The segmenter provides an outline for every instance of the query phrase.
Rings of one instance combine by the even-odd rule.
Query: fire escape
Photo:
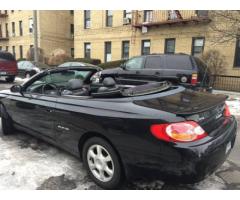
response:
[[[209,14],[207,10],[140,10],[135,10],[134,12],[133,10],[132,27],[132,43],[135,43],[136,35],[137,30],[141,29],[142,33],[147,33],[150,28],[153,27],[180,25],[196,24],[203,23],[208,23],[211,21],[209,17]]]

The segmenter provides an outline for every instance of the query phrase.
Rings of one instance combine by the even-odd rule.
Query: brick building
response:
[[[210,11],[181,10],[177,11],[151,10],[138,11],[122,10],[84,10],[79,10],[74,12],[74,20],[75,32],[74,39],[75,57],[84,57],[99,58],[103,62],[113,60],[117,60],[143,54],[154,53],[185,53],[195,55],[200,55],[204,52],[211,49],[216,49],[226,56],[226,64],[224,75],[231,75],[240,76],[240,44],[239,40],[232,41],[223,44],[213,43],[212,41],[216,33],[212,32],[211,25],[212,21],[210,17]],[[221,20],[216,23],[223,23]]]
[[[73,36],[74,32],[73,19],[73,11],[42,11],[37,11],[38,33],[38,44],[39,48],[43,49],[44,55],[46,58],[50,55],[53,50],[58,49],[63,49],[69,55],[73,54]],[[33,10],[26,11],[22,10],[0,10],[0,50],[6,50],[14,54],[15,54],[16,58],[26,58],[26,54],[30,47],[34,45],[33,30]]]

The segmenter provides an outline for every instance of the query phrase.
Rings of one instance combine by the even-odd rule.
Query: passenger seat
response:
[[[89,95],[89,91],[85,86],[84,88],[84,84],[82,80],[80,79],[72,79],[68,81],[67,85],[67,89],[63,90],[61,94],[64,95],[70,95],[83,96],[87,96]]]

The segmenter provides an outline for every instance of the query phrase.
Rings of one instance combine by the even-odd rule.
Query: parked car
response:
[[[109,77],[104,79],[102,85],[92,90],[90,82],[92,74],[96,72],[96,68],[86,67],[74,67],[70,68],[58,68],[41,72],[21,85],[13,85],[10,90],[5,90],[0,92],[2,131],[5,135],[12,134],[14,130],[23,130],[50,143],[68,151],[82,160],[91,178],[101,187],[109,189],[119,187],[125,178],[147,177],[152,175],[157,178],[189,183],[199,181],[215,171],[226,159],[234,145],[236,135],[237,125],[235,118],[229,114],[229,110],[225,102],[227,96],[192,91],[180,86],[173,86],[167,82],[157,82],[139,86],[129,85],[117,85],[113,78]]]
[[[119,67],[111,69],[107,69],[100,72],[94,76],[98,76],[100,81],[109,76],[114,78],[118,83],[125,84],[131,83],[138,84],[142,84],[148,81],[161,81],[166,80],[170,81],[175,84],[180,84],[186,87],[194,89],[200,89],[204,88],[210,90],[210,72],[205,63],[200,59],[196,57],[184,54],[152,54],[150,55],[140,56],[134,57],[128,60],[123,64]]]
[[[15,78],[17,74],[17,64],[16,60],[12,54],[8,52],[2,51],[0,51],[0,77],[5,77],[5,80],[8,82],[14,82]]]
[[[17,63],[18,69],[18,76],[22,78],[29,78],[39,72],[46,69],[50,68],[49,66],[45,64],[40,62],[28,61],[20,61]]]
[[[66,62],[62,64],[57,67],[74,67],[89,66],[97,66],[89,63],[79,62]]]

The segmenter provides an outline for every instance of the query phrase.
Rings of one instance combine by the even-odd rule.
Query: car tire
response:
[[[9,76],[11,77],[6,77],[5,81],[6,79],[6,82],[10,83],[14,82],[15,78],[15,76]]]
[[[13,133],[14,132],[13,123],[11,118],[8,114],[3,106],[1,106],[1,117],[2,133],[4,135],[8,135]]]
[[[122,183],[123,179],[123,174],[121,165],[120,160],[116,152],[110,144],[105,140],[99,137],[95,137],[88,139],[84,144],[82,153],[83,163],[89,175],[96,184],[105,189],[115,189],[120,187]],[[93,151],[95,155],[95,158],[93,158]],[[100,149],[100,151],[97,150]]]

